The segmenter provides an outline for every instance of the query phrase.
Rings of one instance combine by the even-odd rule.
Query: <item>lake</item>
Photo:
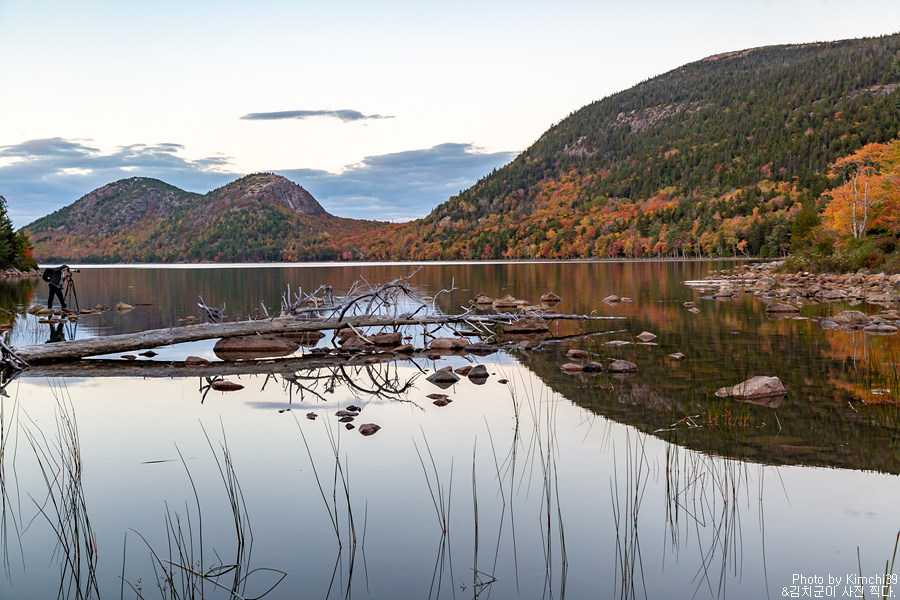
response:
[[[550,290],[562,296],[559,312],[618,318],[553,324],[554,341],[507,347],[486,355],[421,353],[392,360],[331,357],[305,346],[292,359],[235,364],[220,362],[210,341],[154,349],[158,355],[128,362],[117,355],[89,361],[97,368],[37,366],[6,383],[0,405],[3,569],[0,580],[1,598],[532,598],[670,598],[896,597],[898,565],[891,567],[900,530],[900,338],[822,329],[816,319],[846,309],[847,305],[804,305],[798,318],[769,320],[759,299],[748,296],[722,302],[683,284],[735,264],[723,262],[636,262],[389,264],[84,267],[74,278],[80,308],[130,303],[135,310],[87,314],[60,329],[67,340],[181,325],[198,314],[198,298],[223,309],[229,321],[278,312],[283,295],[328,285],[341,294],[362,279],[372,285],[411,275],[409,285],[445,313],[459,313],[478,292],[534,300]],[[24,281],[0,283],[6,344],[17,346],[47,342],[52,330],[23,309],[47,302],[46,283]],[[758,404],[717,397],[715,391],[757,375],[778,376],[787,388],[786,397]],[[572,348],[586,350],[601,364],[622,358],[638,365],[635,375],[567,373],[560,368]],[[490,376],[482,383],[465,377],[445,389],[425,380],[438,368],[485,364]],[[192,371],[166,370],[191,354],[214,362]],[[353,405],[361,409],[352,430],[335,414]],[[210,384],[224,379],[244,387],[220,392]],[[363,423],[381,426],[374,435],[360,435]],[[647,344],[635,337],[646,330],[658,336]],[[604,303],[610,293],[634,302]],[[422,331],[405,331],[420,346]],[[879,306],[854,307],[875,314]],[[332,346],[330,334],[317,347]]]

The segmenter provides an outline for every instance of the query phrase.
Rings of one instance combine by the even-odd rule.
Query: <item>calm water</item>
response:
[[[239,368],[214,366],[189,376],[112,357],[93,368],[34,368],[7,385],[2,402],[2,598],[183,597],[190,591],[224,599],[236,580],[242,597],[259,597],[286,575],[265,598],[738,598],[881,597],[882,590],[852,587],[858,577],[883,576],[900,528],[900,411],[898,407],[898,337],[877,337],[822,329],[811,319],[769,320],[756,298],[717,302],[682,284],[728,263],[428,264],[410,280],[420,295],[436,295],[441,310],[455,313],[479,292],[532,299],[552,290],[564,298],[559,311],[623,318],[586,325],[561,324],[557,335],[594,333],[524,351],[375,363],[292,360]],[[80,307],[136,304],[135,311],[89,315],[63,329],[66,337],[88,337],[178,325],[197,313],[198,296],[235,318],[276,310],[285,291],[329,285],[343,292],[361,277],[374,285],[407,275],[419,267],[407,265],[342,265],[305,267],[86,268],[75,276]],[[715,390],[757,375],[777,375],[789,390],[782,402],[766,406],[715,398]],[[620,357],[637,363],[639,372],[627,378],[561,372],[569,348],[588,349],[602,362]],[[444,391],[424,379],[436,368],[483,363],[492,374],[482,386],[465,379]],[[47,341],[51,330],[32,317],[8,316],[7,344],[24,345]],[[21,309],[47,300],[43,282],[19,282],[0,288],[2,305]],[[157,350],[156,365],[197,355],[216,360],[209,341]],[[356,422],[382,426],[371,438],[345,428],[333,413],[354,403],[364,409]],[[602,345],[610,339],[632,341],[644,330],[658,335],[652,344]],[[245,387],[227,394],[208,387],[219,375]],[[817,318],[846,306],[804,306],[801,316]],[[631,297],[634,303],[604,304],[608,294]],[[446,393],[453,403],[433,405],[433,393]],[[689,299],[701,310],[694,315],[682,305]]]

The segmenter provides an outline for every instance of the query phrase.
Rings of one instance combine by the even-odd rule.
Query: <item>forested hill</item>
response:
[[[679,68],[582,108],[552,127],[510,164],[481,179],[476,185],[436,208],[428,217],[381,236],[356,239],[357,258],[397,259],[626,257],[731,255],[740,252],[755,255],[782,255],[789,249],[791,224],[804,201],[811,207],[822,191],[834,183],[827,180],[828,164],[868,143],[889,141],[900,133],[900,34],[876,38],[751,49],[714,56]]]
[[[43,262],[175,262],[218,261],[223,262],[325,260],[339,259],[343,250],[342,239],[386,227],[385,223],[340,218],[327,213],[308,191],[283,177],[271,174],[253,174],[203,195],[185,191],[158,180],[138,177],[114,182],[91,192],[72,204],[24,227],[33,242],[35,258]]]

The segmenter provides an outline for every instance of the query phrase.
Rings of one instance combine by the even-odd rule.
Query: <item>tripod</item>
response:
[[[80,307],[78,303],[77,294],[71,271],[67,271],[64,280],[64,300],[67,306],[71,306],[70,299],[74,299],[75,310],[80,311]]]

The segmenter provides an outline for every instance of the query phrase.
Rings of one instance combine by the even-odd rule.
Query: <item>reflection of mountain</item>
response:
[[[610,349],[592,341],[588,347],[603,357],[625,358],[639,364],[638,375],[621,380],[602,375],[567,375],[560,370],[567,347],[556,347],[530,356],[523,362],[565,398],[596,413],[697,450],[770,464],[798,464],[900,473],[900,407],[896,404],[866,404],[853,395],[853,387],[871,385],[868,371],[847,369],[847,356],[826,357],[822,348],[830,348],[829,333],[808,321],[766,322],[760,303],[748,298],[746,302],[700,304],[705,311],[720,314],[700,327],[692,327],[691,319],[644,310],[629,323],[634,334],[646,329],[658,334],[659,346],[632,345]],[[754,375],[778,375],[789,392],[779,407],[773,408],[714,397],[716,388],[737,383]],[[677,350],[689,355],[685,361],[676,361],[667,355]],[[672,426],[689,416],[702,427],[690,428],[684,423]]]

